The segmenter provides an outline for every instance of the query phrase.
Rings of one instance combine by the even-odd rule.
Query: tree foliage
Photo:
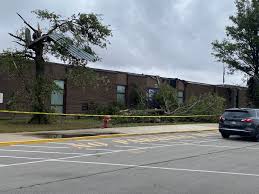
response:
[[[69,45],[73,45],[80,49],[81,49],[94,56],[95,61],[102,59],[95,53],[94,49],[98,47],[102,48],[106,48],[109,43],[108,39],[112,34],[109,26],[103,24],[101,15],[90,13],[91,14],[82,13],[74,14],[69,17],[64,17],[48,10],[36,10],[32,12],[45,24],[49,24],[42,29],[39,24],[37,29],[30,25],[19,13],[18,15],[23,21],[26,26],[17,31],[16,34],[9,33],[15,40],[18,46],[12,50],[6,50],[1,53],[0,58],[0,68],[12,73],[22,81],[27,94],[31,99],[33,111],[42,112],[49,111],[48,105],[47,106],[51,92],[56,89],[54,84],[53,86],[53,79],[45,71],[45,62],[48,58],[51,55],[67,63],[70,68],[67,72],[66,78],[68,78],[78,85],[83,86],[94,80],[93,71],[86,67],[88,61],[77,59],[70,54],[66,48]],[[48,35],[52,34],[53,32],[64,35],[64,41],[60,44],[56,44]],[[34,115],[32,122],[47,123],[48,121],[45,115]],[[35,65],[35,73],[25,68],[30,67],[28,64],[33,62]],[[28,73],[28,80],[23,76]],[[34,32],[31,37],[30,31]],[[35,78],[31,76],[35,74]]]
[[[240,71],[244,73],[249,79],[258,80],[259,78],[258,74],[259,68],[259,36],[258,32],[259,28],[259,0],[236,0],[235,2],[237,11],[235,15],[229,17],[230,21],[232,22],[232,26],[226,26],[226,37],[224,40],[220,41],[217,40],[212,43],[213,49],[214,50],[213,54],[219,61],[224,63],[228,65],[229,72],[232,73],[236,71]],[[253,88],[258,87],[254,85],[248,84],[248,86]],[[254,104],[256,104],[254,100],[255,96],[254,95],[251,99]],[[251,94],[248,96],[251,97]]]
[[[207,93],[200,96],[192,96],[188,101],[181,112],[185,112],[185,114],[196,115],[200,115],[198,114],[205,115],[221,115],[225,108],[225,100],[224,98],[211,93]]]
[[[155,97],[158,102],[159,102],[160,106],[164,111],[165,114],[188,115],[217,115],[221,114],[224,110],[225,106],[225,100],[224,98],[211,93],[206,93],[202,95],[198,96],[193,96],[184,103],[179,103],[178,101],[177,94],[177,90],[169,85],[164,83],[162,83],[159,88],[159,90]]]
[[[93,49],[93,47],[97,46],[105,49],[110,42],[106,39],[110,36],[112,36],[111,30],[109,28],[110,26],[102,24],[102,19],[101,15],[92,13],[88,14],[84,13],[73,14],[73,15],[67,18],[53,12],[49,12],[48,10],[36,10],[32,12],[41,20],[48,22],[50,26],[46,33],[49,34],[53,32],[61,33],[65,35],[68,43],[72,43],[76,46],[95,56],[96,60],[100,60],[96,53]],[[68,61],[72,64],[81,62],[76,60],[70,56],[62,46],[62,48],[58,45],[52,43],[45,46],[45,53],[49,53],[60,59],[64,61]]]
[[[179,107],[179,105],[177,97],[177,93],[176,89],[165,83],[161,83],[159,86],[159,90],[155,96],[155,100],[159,103],[161,108],[165,111],[165,113],[169,114],[174,110]]]
[[[147,95],[146,91],[139,87],[138,85],[134,84],[131,87],[133,88],[130,90],[129,97],[130,106],[135,108],[138,109],[146,109],[147,107]]]

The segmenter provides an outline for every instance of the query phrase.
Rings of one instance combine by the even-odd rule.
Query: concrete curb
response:
[[[125,137],[133,136],[148,135],[162,134],[179,133],[197,132],[198,133],[208,131],[215,131],[218,129],[206,129],[204,130],[188,130],[169,132],[160,132],[146,133],[140,134],[142,133],[123,134],[116,134],[106,135],[88,136],[80,137],[62,138],[46,139],[28,140],[18,141],[0,142],[0,147],[5,146],[7,146],[19,144],[35,144],[39,143],[58,142],[63,142],[71,140],[90,140],[106,138]]]

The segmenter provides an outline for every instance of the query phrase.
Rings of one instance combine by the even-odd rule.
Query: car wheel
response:
[[[230,135],[225,133],[221,133],[222,137],[226,139],[229,138]]]

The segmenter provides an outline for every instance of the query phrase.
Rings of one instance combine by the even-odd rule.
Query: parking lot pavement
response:
[[[39,144],[6,146],[0,148],[0,193],[90,193],[97,194],[122,193],[129,194],[134,193],[138,194],[143,193],[195,193],[199,194],[206,193],[258,193],[259,187],[258,180],[259,182],[259,143],[249,140],[236,137],[225,140],[216,132],[203,132],[201,133],[195,133],[152,135],[129,137],[92,140],[82,140]]]

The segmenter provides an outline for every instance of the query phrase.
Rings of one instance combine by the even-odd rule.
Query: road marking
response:
[[[256,148],[250,147],[246,149],[258,150],[259,148]]]
[[[81,155],[66,157],[59,158],[55,159],[50,159],[42,160],[31,162],[18,163],[14,164],[0,166],[0,168],[4,167],[15,166],[31,164],[37,163],[48,162],[59,160],[63,160],[77,158],[85,157],[94,156],[104,155],[117,153],[124,152],[132,151],[137,150],[153,149],[157,148],[170,147],[181,145],[184,145],[182,144],[174,144],[170,145],[170,144],[168,145],[163,145],[147,147],[136,148],[123,150],[117,150],[108,152],[104,152],[92,154],[84,154],[80,153]],[[76,154],[74,153],[69,153],[72,154]],[[5,151],[9,151],[11,150],[7,150]],[[23,151],[25,150],[20,150]],[[31,152],[33,151],[28,151]],[[1,148],[0,150],[1,152]]]
[[[182,141],[172,142],[171,144],[157,143],[140,143],[144,145],[146,144],[149,145],[183,145],[192,144],[193,143],[194,144],[195,142],[195,145],[199,145],[199,143],[203,143],[217,141],[219,140],[212,140],[210,141],[200,141],[198,142],[194,141],[190,142]]]
[[[194,137],[208,137],[208,134],[204,134],[200,133],[201,134],[196,133],[198,134],[193,134]]]
[[[26,159],[37,160],[48,159],[46,158],[35,158],[27,157],[13,156],[0,156],[0,158],[9,158],[22,159]]]
[[[55,147],[45,146],[31,146],[27,145],[29,146],[25,145],[12,145],[12,147],[24,147],[39,148],[59,148],[57,149],[61,148],[59,149],[68,148],[73,148],[71,147],[57,147],[53,146]],[[92,151],[96,150],[99,151],[97,150],[109,151],[113,151],[110,149],[103,149],[95,148],[97,149],[88,148],[84,147],[84,144],[78,144],[74,145],[71,145],[78,148],[87,148],[84,150],[94,150]]]
[[[124,148],[125,146],[125,148],[129,147],[130,148],[141,148],[138,146],[127,146],[117,145],[114,147],[120,147]]]
[[[76,143],[78,142],[74,143],[64,143],[54,142],[50,142],[50,143],[55,144],[59,145],[58,144],[68,145],[79,148],[85,148],[100,147],[106,147],[109,145],[106,143],[100,142],[96,142],[90,141],[92,142],[82,143]]]
[[[60,152],[50,152],[44,151],[28,150],[16,150],[4,149],[0,149],[0,151],[9,152],[19,152],[32,153],[36,153],[51,154],[57,154],[72,155],[76,155],[81,154],[81,155],[85,153],[79,153],[73,152],[75,153]]]
[[[54,142],[49,142],[49,144],[63,145],[69,145],[70,146],[75,144],[77,143],[68,143]]]
[[[162,167],[157,166],[139,165],[126,164],[114,163],[108,163],[96,162],[92,162],[78,161],[70,160],[54,159],[56,160],[51,160],[54,161],[68,163],[88,164],[103,165],[115,166],[128,167],[138,168],[151,169],[165,170],[174,171],[179,171],[192,172],[205,173],[214,174],[233,175],[246,176],[259,177],[259,174],[255,174],[243,173],[227,171],[213,171],[209,170],[193,169],[176,168]]]
[[[151,143],[153,144],[148,143],[144,143],[142,144],[155,145],[153,146],[160,145],[179,145],[188,146],[192,146],[207,147],[212,147],[227,148],[238,148],[240,147],[226,146],[219,146],[215,145],[201,144],[192,143],[184,142],[178,142],[180,143],[167,144],[163,144]]]
[[[49,146],[41,146],[27,145],[10,145],[13,147],[24,147],[39,148],[49,148],[58,149],[62,149],[71,148],[69,147],[59,147],[51,146],[53,147]]]
[[[17,166],[30,164],[39,163],[51,161],[53,159],[47,159],[45,160],[41,160],[29,162],[17,163],[5,165],[0,165],[0,168],[4,167]]]
[[[122,144],[126,145],[130,143],[129,142],[125,140],[121,140],[117,139],[119,140],[112,140],[113,142]]]
[[[101,149],[95,148],[97,149],[93,148],[87,148],[84,150],[95,151],[116,151],[112,149],[103,149],[99,148]]]
[[[214,140],[207,140],[203,141],[205,140],[201,141],[196,142],[198,141],[196,141],[190,142],[193,143],[204,143],[211,142],[220,141],[221,139],[220,140],[218,139]]]
[[[145,153],[144,152],[146,151],[140,150],[133,151],[135,150],[131,151],[128,152],[135,154]]]
[[[160,137],[154,137],[150,136],[152,137],[134,138],[130,138],[118,140],[112,140],[113,142],[122,144],[126,145],[130,143],[136,143],[151,142],[166,141],[174,139],[180,139],[184,137],[187,137],[185,136],[170,136],[162,137],[164,136]]]
[[[117,150],[109,152],[98,153],[94,154],[89,154],[74,156],[61,158],[57,158],[61,160],[67,159],[78,158],[88,156],[90,156],[103,155],[116,153],[125,152],[139,150],[151,149],[158,148],[169,147],[178,146],[176,145],[160,145],[162,146],[158,145],[160,146],[143,147],[130,149],[124,150]]]
[[[118,139],[112,140],[112,142],[122,144],[127,145],[130,143],[140,143],[151,142],[166,141],[173,140],[188,139],[185,141],[190,141],[190,139],[194,139],[200,136],[203,137],[208,135],[206,134],[196,134],[192,135],[180,135],[162,136],[160,137],[152,136],[137,138],[132,138]],[[93,145],[96,143],[94,142],[90,142],[87,144],[91,145],[96,146],[100,146],[98,144],[105,144],[102,146],[106,146],[109,145],[101,142],[97,142],[97,144],[98,145]],[[52,142],[50,143],[59,144],[66,144],[71,145],[71,143],[60,143]],[[78,140],[81,141],[90,141],[88,140]]]
[[[183,142],[179,142],[181,143],[166,144],[150,143],[143,143],[141,144],[155,145],[153,146],[159,145],[157,146],[162,145],[160,146],[165,145],[178,145],[191,146],[206,147],[224,148],[228,148],[239,149],[243,148],[246,149],[250,149],[255,150],[259,149],[259,148],[248,147],[244,147],[230,146],[225,146],[215,145],[203,144],[191,143]],[[259,144],[254,144],[257,145]]]

